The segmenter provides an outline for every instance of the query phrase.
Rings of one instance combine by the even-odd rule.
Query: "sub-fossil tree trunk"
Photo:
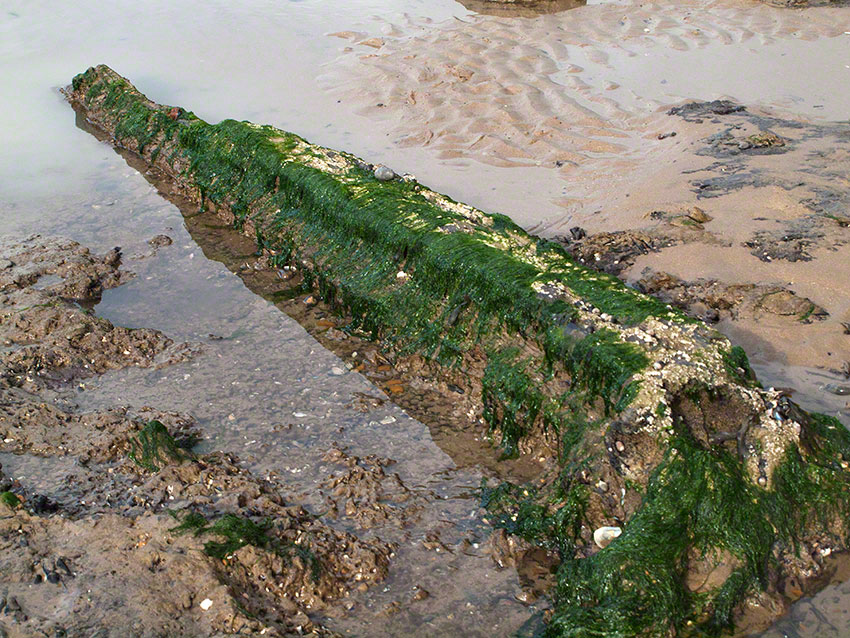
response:
[[[550,455],[551,477],[534,487],[503,485],[484,494],[497,525],[560,554],[554,613],[547,630],[550,636],[667,635],[717,631],[730,627],[743,608],[757,603],[776,616],[786,603],[784,584],[791,578],[804,584],[822,573],[824,556],[846,548],[850,507],[850,435],[835,418],[807,413],[777,392],[759,387],[742,352],[715,330],[623,285],[618,279],[577,264],[559,245],[530,235],[503,216],[485,213],[427,188],[412,178],[375,168],[350,154],[321,147],[274,127],[230,120],[211,125],[182,108],[156,104],[103,64],[74,77],[68,100],[95,126],[112,136],[114,143],[138,154],[199,206],[209,208],[255,239],[276,266],[296,266],[319,294],[349,320],[349,329],[366,333],[400,357],[422,357],[433,363],[433,376],[464,380],[474,392],[478,413],[509,455],[525,452]],[[621,528],[622,534],[596,534],[602,526]]]

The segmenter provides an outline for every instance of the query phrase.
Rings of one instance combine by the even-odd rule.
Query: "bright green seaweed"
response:
[[[559,282],[624,324],[636,324],[651,315],[687,320],[660,302],[625,287],[615,278],[580,266],[556,243],[536,239],[535,250],[557,266],[544,272],[511,254],[511,250],[493,246],[489,236],[528,236],[504,215],[489,216],[490,224],[470,229],[469,219],[428,202],[414,181],[379,182],[370,171],[352,165],[343,175],[334,175],[297,161],[300,138],[274,128],[229,120],[213,126],[182,110],[176,120],[167,108],[151,108],[120,79],[104,81],[92,69],[74,79],[74,88],[88,84],[87,100],[103,95],[102,107],[116,115],[115,138],[134,140],[139,151],[164,140],[176,140],[203,201],[226,207],[233,213],[237,228],[251,220],[259,244],[281,251],[276,264],[300,262],[306,246],[316,267],[306,274],[324,298],[351,317],[347,330],[358,330],[391,346],[403,354],[420,353],[444,365],[458,364],[467,350],[482,342],[498,352],[498,334],[515,331],[539,342],[550,369],[556,360],[575,376],[575,386],[585,389],[588,402],[601,397],[608,412],[624,410],[637,388],[629,380],[648,363],[634,346],[621,342],[614,332],[587,336],[583,341],[566,345],[564,339],[552,339],[551,324],[571,319],[573,308],[561,301],[541,298],[531,284]],[[492,430],[501,429],[506,456],[516,455],[518,439],[531,430],[540,396],[512,394],[512,406],[486,412]],[[434,232],[453,224],[465,227],[465,232]],[[503,393],[492,388],[484,388],[490,403]],[[522,426],[510,415],[519,409],[526,417]],[[486,379],[502,386],[495,371]],[[405,281],[398,273],[417,274]]]

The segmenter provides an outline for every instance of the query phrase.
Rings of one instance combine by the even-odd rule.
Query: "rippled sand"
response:
[[[740,3],[688,1],[674,3],[623,3],[595,5],[532,19],[478,15],[434,25],[418,20],[402,25],[384,24],[382,38],[352,31],[333,34],[352,42],[343,58],[328,67],[324,85],[390,127],[406,144],[432,146],[445,158],[470,158],[500,166],[579,165],[608,154],[630,159],[645,153],[644,135],[652,129],[658,107],[675,102],[676,84],[685,85],[701,75],[718,86],[703,87],[707,92],[723,94],[743,68],[726,68],[718,79],[699,67],[712,67],[713,56],[693,57],[695,65],[665,62],[664,54],[673,51],[685,54],[719,45],[782,46],[793,40],[812,41],[841,35],[850,28],[850,13],[838,8],[817,8],[802,12],[754,4],[742,11]],[[667,82],[624,85],[615,79],[626,71],[669,75]],[[782,84],[809,87],[808,69],[798,64],[787,64]]]
[[[475,179],[475,166],[501,166],[507,185],[512,171],[535,171],[515,180],[527,195],[519,208],[503,210],[528,229],[548,237],[564,235],[576,224],[592,232],[651,228],[652,211],[683,212],[698,203],[713,218],[701,239],[645,255],[623,276],[634,281],[650,270],[668,272],[684,279],[711,278],[725,282],[781,285],[827,309],[829,318],[806,325],[795,319],[738,315],[719,326],[747,348],[767,384],[795,387],[798,399],[850,421],[847,398],[824,392],[824,385],[847,383],[839,370],[850,357],[850,342],[840,323],[850,321],[850,288],[846,274],[850,230],[826,224],[816,203],[824,191],[848,181],[850,162],[843,129],[827,134],[819,125],[850,117],[850,10],[832,6],[789,10],[754,2],[687,0],[683,2],[625,2],[597,4],[534,18],[475,15],[436,23],[421,19],[392,24],[378,19],[374,31],[331,33],[343,41],[341,55],[320,79],[328,91],[373,120],[400,146],[422,147]],[[750,134],[769,124],[789,135],[788,153],[749,157],[720,166],[709,157],[707,140],[728,125]],[[762,124],[689,122],[667,115],[670,106],[691,99],[717,99],[725,96],[746,105]],[[811,261],[762,260],[745,243],[763,235],[776,240],[803,227],[808,235]],[[707,197],[694,183],[722,179],[725,172],[751,174],[753,179]]]

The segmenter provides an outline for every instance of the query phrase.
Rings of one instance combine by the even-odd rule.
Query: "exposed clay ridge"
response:
[[[488,499],[507,530],[558,550],[563,561],[550,635],[654,635],[728,628],[744,604],[771,599],[778,614],[782,582],[791,575],[804,582],[821,573],[823,555],[845,548],[850,500],[850,436],[837,420],[804,412],[777,392],[759,388],[742,353],[717,332],[606,274],[578,265],[560,245],[529,235],[504,216],[488,214],[427,189],[410,176],[391,179],[354,156],[320,147],[274,127],[227,120],[212,126],[180,108],[154,104],[110,68],[101,65],[75,77],[67,96],[89,121],[112,136],[116,144],[139,154],[190,199],[213,210],[257,241],[277,267],[297,267],[311,287],[350,319],[347,329],[369,334],[398,356],[422,356],[433,362],[433,373],[476,390],[477,409],[510,455],[522,450],[552,455],[554,471],[540,490],[500,489]],[[600,552],[593,542],[594,528],[620,525],[623,533]]]

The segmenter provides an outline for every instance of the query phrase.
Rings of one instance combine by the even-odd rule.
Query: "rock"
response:
[[[694,102],[670,109],[668,115],[678,115],[687,121],[696,122],[702,122],[702,118],[714,115],[726,115],[734,113],[743,113],[747,110],[742,106],[727,100],[716,100],[707,102]]]
[[[771,131],[764,131],[750,136],[743,141],[739,146],[739,148],[764,148],[781,147],[785,146],[785,140]]]
[[[691,592],[707,592],[723,584],[740,564],[739,560],[729,552],[724,552],[719,556],[706,556],[698,557],[694,551],[693,555],[689,557],[689,569],[686,578],[686,585]]]
[[[700,208],[695,206],[689,211],[688,216],[689,218],[699,223],[706,223],[713,220],[713,218],[707,214],[704,210]]]
[[[840,396],[846,396],[850,395],[850,386],[846,385],[832,384],[828,384],[824,386],[824,390],[829,393]]]
[[[5,270],[14,266],[13,262],[7,259],[0,259],[0,270]]]
[[[569,230],[573,241],[568,238],[558,238],[564,243],[565,247],[576,259],[585,264],[592,264],[594,268],[612,274],[618,274],[634,262],[637,256],[648,253],[657,248],[663,247],[664,243],[644,231],[633,231],[601,232],[588,236],[584,230],[576,226]],[[690,225],[697,226],[692,220],[688,220]]]
[[[304,304],[308,306],[314,306],[318,304],[318,300],[315,296],[311,295],[304,299]]]
[[[158,234],[146,242],[153,248],[158,248],[171,245],[173,241],[169,236],[162,234]]]
[[[414,602],[424,600],[430,597],[430,593],[423,588],[417,586],[416,591],[411,598],[411,601]]]
[[[813,315],[820,317],[827,315],[826,311],[807,299],[796,296],[793,292],[786,290],[781,290],[776,292],[766,294],[759,302],[759,307],[763,310],[770,313],[785,316],[794,316],[807,317]]]
[[[390,181],[396,178],[396,173],[391,169],[383,165],[378,165],[374,170],[374,174],[376,178],[380,181]]]
[[[593,534],[593,540],[597,546],[604,549],[606,547],[615,539],[621,535],[622,531],[620,527],[603,526],[595,530]]]

